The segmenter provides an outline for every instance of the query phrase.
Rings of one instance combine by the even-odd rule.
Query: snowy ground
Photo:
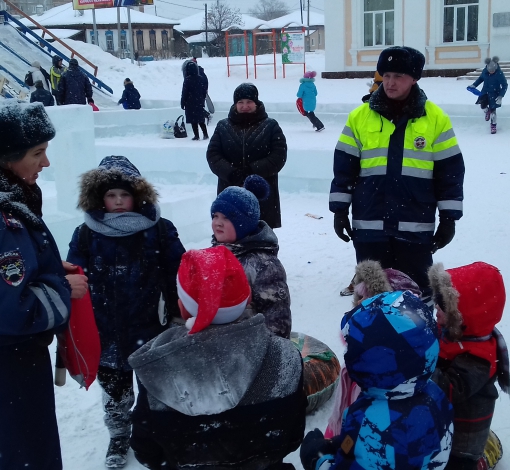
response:
[[[442,261],[447,269],[481,260],[497,265],[510,283],[510,259],[507,246],[510,231],[507,201],[510,193],[510,162],[508,152],[510,141],[510,120],[504,106],[500,114],[499,134],[492,136],[480,110],[473,107],[474,97],[465,91],[466,82],[443,78],[429,78],[420,82],[430,99],[450,110],[457,135],[466,160],[465,215],[457,225],[457,234],[452,243],[434,257],[436,261]],[[292,298],[293,329],[316,337],[327,344],[341,357],[342,351],[338,336],[341,316],[350,308],[351,298],[339,298],[338,291],[347,285],[353,274],[355,259],[353,247],[339,240],[333,232],[333,216],[328,211],[328,193],[281,193],[283,227],[277,230],[281,248],[280,257],[286,269]],[[81,390],[69,377],[67,386],[56,389],[57,409],[65,469],[96,470],[102,467],[109,436],[102,422],[100,391],[95,383],[88,392]],[[100,78],[113,87],[117,100],[121,93],[123,78],[130,77],[146,100],[179,100],[182,82],[181,61],[173,60],[150,63],[141,67],[116,59],[92,46],[76,43],[76,47],[100,67]],[[344,109],[354,107],[367,89],[367,79],[349,80],[327,80],[317,79],[319,108],[330,113],[326,131],[320,134],[313,133],[305,120],[297,126],[292,123],[280,122],[289,142],[289,161],[294,149],[309,148],[312,160],[314,148],[333,150],[345,120]],[[265,66],[256,82],[261,98],[271,110],[287,109],[293,105],[303,67],[296,66],[287,68],[287,79],[272,79],[272,68]],[[225,59],[201,59],[200,63],[209,75],[211,97],[224,111],[230,105],[234,88],[245,79],[242,67],[236,67],[231,78],[227,78]],[[499,397],[492,427],[504,444],[510,444],[510,417],[509,396]],[[307,419],[307,429],[325,428],[330,409],[330,403]],[[191,185],[158,186],[163,198],[202,188]],[[324,70],[324,55],[309,53],[307,69]],[[510,315],[507,307],[506,316],[499,326],[510,341]],[[186,249],[210,246],[210,238],[200,242],[186,245]],[[510,470],[510,457],[506,456],[497,467],[501,470]],[[298,454],[293,453],[286,460],[301,469]],[[131,454],[126,469],[142,469]],[[307,218],[306,213],[318,214],[322,219]],[[209,205],[195,209],[207,213]],[[180,150],[184,152],[190,143],[186,142]],[[206,142],[197,142],[198,146],[206,148]],[[123,139],[118,138],[119,146],[125,146]],[[338,111],[338,120],[330,115]],[[254,82],[252,68],[249,80]],[[278,72],[281,78],[281,65]]]

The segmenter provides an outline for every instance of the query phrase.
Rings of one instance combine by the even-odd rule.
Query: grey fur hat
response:
[[[443,263],[435,263],[429,268],[428,273],[429,283],[433,292],[432,296],[435,304],[437,304],[445,314],[446,323],[443,327],[448,331],[448,335],[451,340],[457,340],[461,338],[463,333],[462,327],[463,319],[458,307],[459,299],[459,292],[453,286],[450,274],[444,268]]]
[[[356,306],[363,297],[371,297],[384,292],[390,292],[399,290],[412,292],[416,296],[421,297],[421,291],[419,287],[409,276],[402,272],[391,268],[383,269],[379,261],[367,260],[358,263],[355,270],[354,285],[353,304]]]
[[[487,68],[487,70],[489,73],[493,73],[497,70],[498,66],[499,58],[498,56],[495,56],[491,59],[490,57],[485,59],[485,63]]]
[[[97,168],[84,173],[81,177],[78,207],[87,212],[97,210],[101,210],[104,206],[103,198],[106,191],[116,188],[126,189],[133,195],[135,208],[137,210],[141,209],[144,204],[156,204],[158,199],[158,195],[152,184],[142,177],[138,170],[126,157],[120,156],[108,156],[103,159]]]

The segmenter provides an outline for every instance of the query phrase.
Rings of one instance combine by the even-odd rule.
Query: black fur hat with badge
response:
[[[419,51],[410,47],[404,46],[393,46],[382,51],[379,57],[377,67],[377,72],[382,76],[387,72],[401,73],[409,75],[418,81],[421,77],[425,61],[425,56]]]

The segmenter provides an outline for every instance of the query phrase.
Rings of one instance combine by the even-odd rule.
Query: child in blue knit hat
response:
[[[260,209],[259,200],[267,199],[270,189],[268,183],[261,177],[257,175],[251,175],[244,181],[244,187],[231,186],[221,192],[211,206],[213,237],[212,246],[224,245],[236,256],[243,266],[252,290],[252,301],[249,307],[253,310],[253,314],[262,313],[265,317],[267,327],[276,335],[286,338],[290,337],[291,325],[290,295],[286,280],[286,271],[277,257],[279,248],[277,236],[267,223],[260,219]]]

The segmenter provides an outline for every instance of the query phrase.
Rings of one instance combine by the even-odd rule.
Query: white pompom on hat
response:
[[[235,256],[224,246],[218,246],[207,249],[187,251],[182,257],[177,277],[177,289],[179,298],[187,311],[192,317],[186,323],[186,327],[190,329],[189,334],[194,334],[206,328],[211,324],[223,324],[230,323],[238,319],[244,311],[249,301],[251,290],[243,268]]]

